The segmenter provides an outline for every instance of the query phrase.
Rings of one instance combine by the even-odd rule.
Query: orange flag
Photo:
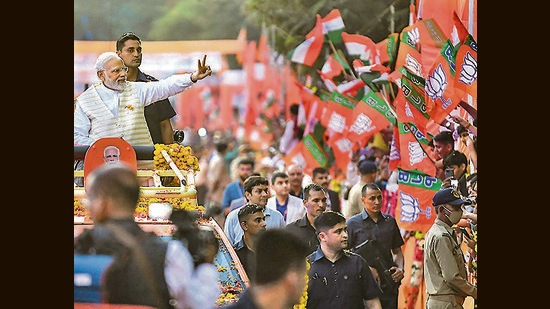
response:
[[[436,192],[440,189],[442,182],[435,177],[416,172],[399,169],[397,182],[398,184],[398,196],[395,216],[399,227],[406,230],[412,230],[426,233],[433,223],[435,219],[436,215],[435,211],[432,205],[432,199]]]
[[[455,73],[456,67],[455,60],[456,52],[450,40],[447,40],[440,51],[428,73],[425,84],[426,102],[428,113],[436,123],[441,123],[450,112],[459,104],[461,97],[460,93],[455,90]]]

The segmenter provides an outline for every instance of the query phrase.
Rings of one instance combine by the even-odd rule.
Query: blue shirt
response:
[[[244,197],[244,190],[243,186],[239,180],[232,182],[228,184],[224,190],[222,200],[222,208],[226,208],[230,206],[232,201],[240,198]]]
[[[326,309],[342,308],[351,309],[364,309],[363,300],[369,300],[380,296],[381,291],[373,276],[371,271],[366,262],[360,255],[345,250],[341,257],[334,264],[323,255],[320,245],[317,250],[308,256],[307,258],[311,266],[309,272],[307,308]]]

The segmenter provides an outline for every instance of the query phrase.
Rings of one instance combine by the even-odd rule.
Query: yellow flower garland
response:
[[[309,279],[308,274],[310,267],[310,265],[308,261],[306,259],[306,269],[305,280],[306,284],[303,291],[302,295],[300,298],[299,302],[293,306],[293,309],[305,309],[307,304],[308,294],[307,292],[308,288],[308,283]]]
[[[200,170],[198,162],[198,158],[192,154],[192,148],[189,146],[185,146],[175,143],[167,145],[168,144],[154,144],[154,157],[153,157],[155,169],[158,170],[169,170],[171,169],[168,162],[167,162],[162,154],[162,150],[165,150],[170,156],[172,160],[180,170],[192,170],[196,172]]]

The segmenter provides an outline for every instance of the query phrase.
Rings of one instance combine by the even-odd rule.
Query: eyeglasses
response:
[[[117,75],[121,73],[123,70],[126,74],[128,72],[129,68],[126,66],[125,66],[121,68],[116,68],[110,71],[112,73]],[[106,71],[105,69],[102,71]]]

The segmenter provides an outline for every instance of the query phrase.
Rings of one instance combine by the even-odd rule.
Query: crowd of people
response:
[[[251,285],[230,308],[291,308],[307,292],[306,308],[371,308],[398,309],[399,289],[407,269],[402,248],[407,231],[400,228],[395,216],[397,201],[397,170],[390,170],[389,157],[391,139],[384,134],[394,130],[390,127],[378,133],[360,149],[351,153],[348,170],[337,172],[324,166],[308,167],[296,163],[285,164],[282,157],[303,133],[296,125],[297,106],[293,104],[285,138],[275,142],[270,152],[253,149],[248,143],[236,139],[227,132],[215,131],[207,142],[194,146],[201,170],[196,176],[197,200],[223,229],[251,281]],[[141,183],[133,172],[122,164],[115,162],[92,171],[85,183],[86,191],[85,205],[89,209],[96,226],[75,238],[75,254],[112,254],[117,257],[109,271],[105,287],[105,301],[111,303],[148,305],[159,308],[214,308],[219,291],[212,255],[197,265],[183,242],[177,240],[165,241],[141,230],[132,218]],[[477,119],[469,120],[453,115],[454,128],[443,126],[430,142],[437,177],[443,182],[442,188],[432,197],[436,220],[425,236],[424,265],[427,299],[426,308],[444,308],[450,303],[461,307],[466,296],[477,297]],[[166,98],[189,88],[196,82],[213,74],[204,57],[199,61],[195,72],[175,75],[160,81],[138,70],[142,56],[141,40],[135,33],[124,33],[116,43],[116,52],[101,53],[95,64],[99,80],[75,99],[74,145],[89,145],[103,137],[120,136],[135,146],[174,142],[169,119],[176,114],[167,105]],[[134,239],[129,243],[122,240],[120,235]],[[467,243],[467,253],[461,249],[461,242]]]

